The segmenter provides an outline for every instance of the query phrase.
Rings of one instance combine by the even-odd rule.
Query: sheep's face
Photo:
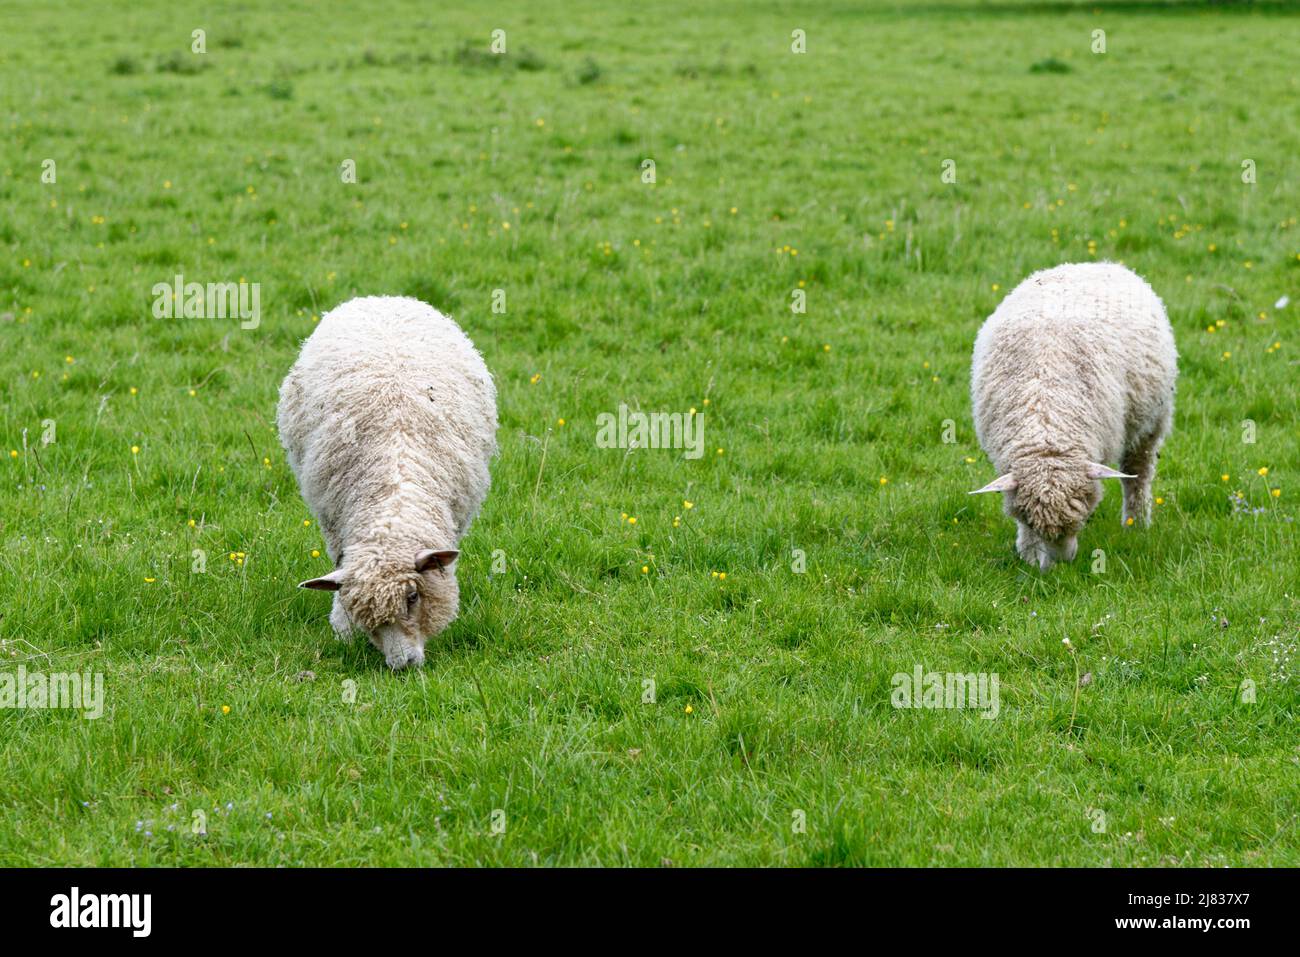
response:
[[[1077,536],[1100,502],[1103,492],[1099,479],[1109,478],[1130,479],[1137,478],[1104,465],[1071,457],[1051,458],[1045,457],[1034,460],[1028,467],[1007,472],[973,494],[1003,492],[1006,513],[1018,521],[1017,550],[1023,559],[1045,571],[1058,561],[1072,561],[1077,553]]]
[[[1049,570],[1055,563],[1072,561],[1077,554],[1077,535],[1067,535],[1060,539],[1050,541],[1042,538],[1029,523],[1019,522],[1016,546],[1018,553],[1024,561],[1036,566],[1043,571]]]
[[[1025,476],[1008,496],[1007,512],[1034,532],[1049,560],[1045,568],[1056,562],[1072,560],[1077,549],[1077,536],[1101,500],[1102,492],[1099,482],[1087,476],[1083,470],[1051,469]]]
[[[303,583],[305,587],[335,589],[343,610],[352,626],[364,632],[375,647],[384,653],[387,664],[395,670],[423,664],[426,640],[446,628],[458,612],[458,586],[452,564],[458,554],[454,551],[422,551],[410,562],[375,561],[356,568],[345,565],[330,576]]]

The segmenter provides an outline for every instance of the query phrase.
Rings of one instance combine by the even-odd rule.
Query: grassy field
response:
[[[414,0],[327,12],[301,0],[277,5],[74,2],[0,7],[0,656],[0,670],[102,672],[106,712],[0,709],[0,864],[1300,865],[1297,344],[1300,291],[1300,83],[1293,41],[1300,9],[1108,4],[833,3],[485,4],[444,11]],[[462,613],[417,672],[390,673],[374,648],[333,640],[326,595],[293,587],[329,567],[272,427],[278,385],[319,315],[352,295],[414,294],[456,317],[485,355],[501,394],[494,490],[461,550]],[[1124,261],[1165,299],[1182,354],[1178,412],[1157,480],[1154,528],[1122,530],[1116,486],[1081,537],[1080,559],[1043,575],[1018,562],[999,501],[965,494],[994,477],[970,426],[969,354],[978,325],[1032,269],[1090,259]],[[619,407],[704,414],[705,455],[597,448],[595,417]],[[891,675],[924,670],[1000,675],[1000,715],[891,707]],[[189,281],[260,283],[261,320],[154,318],[151,287],[180,273]]]

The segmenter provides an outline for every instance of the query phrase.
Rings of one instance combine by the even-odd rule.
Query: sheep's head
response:
[[[1006,513],[1021,523],[1016,548],[1023,559],[1045,571],[1058,561],[1072,561],[1077,552],[1077,536],[1103,497],[1099,478],[1133,478],[1103,465],[1080,459],[1047,457],[1034,460],[1032,467],[1016,468],[971,494],[1004,492]]]
[[[328,575],[301,583],[300,587],[338,592],[339,601],[351,624],[366,633],[373,645],[384,653],[387,664],[395,670],[424,663],[424,645],[428,638],[441,632],[456,616],[458,609],[458,587],[453,566],[458,554],[456,550],[422,550],[406,561],[364,557],[353,560],[346,554],[340,567]]]

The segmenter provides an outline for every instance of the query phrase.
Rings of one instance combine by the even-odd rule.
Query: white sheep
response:
[[[306,504],[317,520],[335,570],[300,586],[335,592],[329,622],[341,637],[355,627],[365,632],[393,669],[422,664],[425,641],[455,619],[459,597],[454,565],[458,545],[488,492],[497,425],[495,386],[482,358],[460,327],[428,305],[410,297],[367,297],[350,300],[324,315],[281,386],[277,420],[282,443]]]
[[[1147,283],[1129,269],[1114,263],[1066,264],[1032,274],[1003,300],[979,331],[974,348],[971,388],[976,434],[1000,477],[974,493],[1003,492],[1006,512],[1018,522],[1017,551],[1024,560],[1047,570],[1055,561],[1072,561],[1077,551],[1077,535],[1102,499],[1101,478],[1122,479],[1124,525],[1149,524],[1157,454],[1171,427],[1178,362],[1173,333],[1161,301]]]

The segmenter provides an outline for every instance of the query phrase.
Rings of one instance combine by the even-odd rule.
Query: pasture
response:
[[[0,8],[0,670],[103,674],[103,714],[0,707],[0,865],[1300,865],[1300,855],[1297,354],[1300,289],[1300,100],[1295,5],[923,3],[567,3],[263,5],[73,1]],[[461,323],[497,377],[501,422],[492,493],[461,549],[462,612],[415,671],[392,674],[366,642],[337,643],[327,624],[329,597],[294,586],[330,568],[273,430],[277,387],[321,313],[354,296],[382,293],[421,297]],[[1088,259],[1124,261],[1164,298],[1181,352],[1176,422],[1159,467],[1153,528],[1121,529],[1115,486],[1081,537],[1079,558],[1044,575],[1019,562],[999,502],[966,494],[994,477],[970,426],[969,360],[976,329],[1004,295],[1035,268]],[[702,415],[702,450],[602,448],[597,418],[620,408]],[[893,675],[934,672],[999,676],[997,718],[970,709],[893,707]],[[155,285],[184,282],[259,284],[258,320],[156,315]]]

